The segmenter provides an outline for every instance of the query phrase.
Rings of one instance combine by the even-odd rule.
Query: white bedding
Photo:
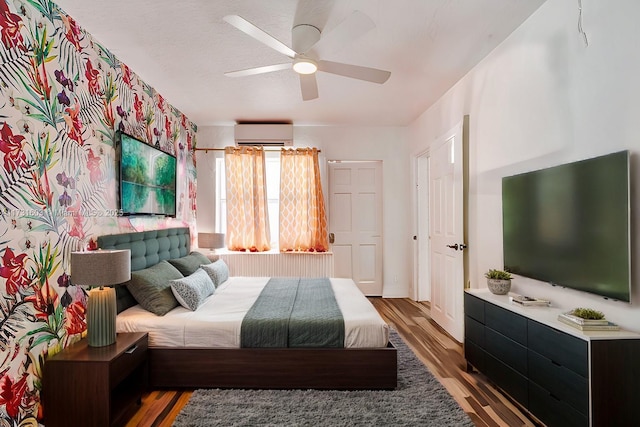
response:
[[[149,347],[189,347],[240,348],[240,329],[245,313],[249,310],[268,281],[269,277],[231,277],[226,282],[219,286],[214,294],[207,298],[196,311],[191,311],[179,306],[163,316],[158,316],[145,310],[141,306],[137,305],[124,311],[117,316],[117,332],[149,332]],[[345,348],[362,348],[385,347],[388,341],[389,327],[351,279],[331,278],[330,280],[339,306],[343,314],[345,326]]]

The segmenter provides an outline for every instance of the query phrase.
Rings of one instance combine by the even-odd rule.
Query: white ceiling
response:
[[[199,126],[229,124],[239,121],[288,121],[295,124],[407,125],[431,105],[533,13],[544,0],[172,0],[54,0],[96,39]],[[301,23],[314,25],[326,34],[355,10],[362,11],[375,22],[376,28],[353,42],[345,41],[322,53],[322,59],[388,70],[392,76],[382,85],[324,73],[317,73],[319,99],[302,102],[298,77],[291,69],[266,74],[234,78],[225,76],[223,72],[287,62],[288,58],[251,38],[221,19],[228,14],[238,14],[291,47],[291,27]]]

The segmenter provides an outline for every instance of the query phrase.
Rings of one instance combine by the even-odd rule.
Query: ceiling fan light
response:
[[[293,66],[293,70],[299,74],[312,74],[316,72],[318,67],[316,62],[308,58],[300,58],[295,60]]]

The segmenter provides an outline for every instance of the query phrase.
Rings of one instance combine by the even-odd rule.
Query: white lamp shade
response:
[[[203,248],[207,248],[211,249],[222,248],[225,246],[225,234],[221,233],[206,233],[198,233],[198,247]]]
[[[71,283],[83,286],[103,286],[114,285],[126,282],[130,279],[131,261],[130,250],[103,250],[79,252],[71,252]]]

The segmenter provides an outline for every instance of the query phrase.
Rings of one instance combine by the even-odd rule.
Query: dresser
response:
[[[550,426],[636,426],[640,419],[640,334],[626,331],[581,331],[556,320],[562,310],[551,307],[522,307],[510,303],[507,296],[492,295],[488,290],[467,290],[464,297],[465,311],[465,335],[464,350],[469,369],[474,367],[541,421]]]

